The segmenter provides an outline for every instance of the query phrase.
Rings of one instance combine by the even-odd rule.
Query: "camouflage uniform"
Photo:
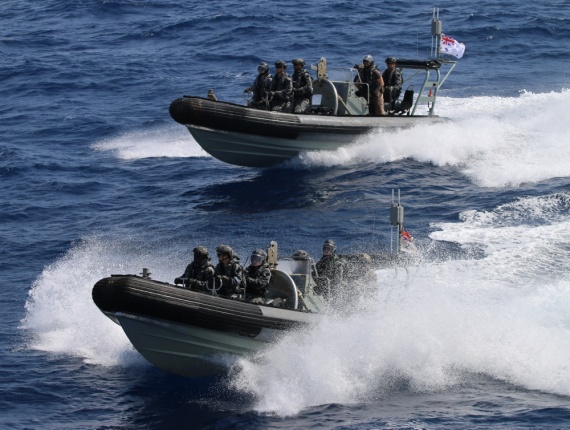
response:
[[[295,71],[292,77],[293,93],[294,91],[293,100],[293,109],[294,113],[305,113],[308,109],[310,105],[313,92],[312,78],[307,70],[303,68],[303,69]]]
[[[218,292],[219,295],[227,297],[232,297],[232,295],[238,293],[244,287],[243,273],[243,269],[239,262],[239,258],[235,255],[230,247],[226,245],[219,245],[216,250],[218,255],[225,254],[229,255],[229,260],[227,265],[225,265],[220,261],[215,268],[215,279],[214,286],[217,288],[221,286]]]
[[[267,93],[271,90],[272,79],[273,79],[269,72],[265,72],[258,75],[252,85],[246,90],[251,90],[253,93],[252,99],[249,101],[248,106],[260,109],[267,109]]]
[[[343,280],[344,260],[340,259],[336,254],[336,245],[334,241],[329,239],[324,242],[323,247],[323,255],[320,260],[316,263],[315,267],[316,273],[313,273],[317,286],[315,292],[324,296],[328,299],[332,299],[338,296]]]
[[[384,71],[383,75],[384,85],[384,99],[386,103],[392,103],[396,101],[400,95],[403,82],[402,74],[397,68],[391,69],[389,68]]]
[[[276,111],[289,112],[291,111],[292,87],[292,78],[285,72],[280,76],[276,74],[273,78],[271,86],[271,92],[272,98],[270,102],[270,110]]]
[[[244,272],[244,278],[246,282],[246,301],[251,302],[262,302],[271,278],[271,271],[267,263],[264,263],[260,266],[249,265]]]
[[[175,284],[183,283],[184,287],[188,288],[195,291],[206,291],[206,284],[214,277],[214,267],[210,262],[207,249],[203,247],[196,247],[194,250],[194,261],[187,266],[184,273],[180,277],[175,279]]]

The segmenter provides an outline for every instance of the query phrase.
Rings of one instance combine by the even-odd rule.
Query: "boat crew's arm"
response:
[[[301,81],[299,86],[293,90],[295,94],[304,95],[308,97],[310,97],[313,93],[312,79],[308,72],[305,71],[305,72],[300,75],[303,77],[299,80]]]
[[[283,82],[283,89],[277,91],[273,91],[272,90],[271,95],[284,100],[288,100],[290,99],[293,92],[292,84],[292,80],[290,76],[286,76]]]
[[[253,292],[257,294],[264,295],[271,278],[271,272],[268,267],[264,267],[260,269],[259,277],[255,278],[248,276],[245,277],[246,282],[246,286],[248,293]]]
[[[184,284],[185,282],[189,277],[190,271],[191,273],[192,263],[190,263],[186,268],[184,273],[179,277],[175,278],[174,283],[175,284]]]
[[[210,265],[205,269],[202,278],[204,279],[200,280],[196,279],[191,280],[190,286],[194,289],[198,290],[205,291],[208,284],[214,277],[214,267]]]

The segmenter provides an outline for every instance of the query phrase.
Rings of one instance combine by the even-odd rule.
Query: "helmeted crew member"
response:
[[[391,103],[391,107],[398,98],[401,92],[403,82],[403,78],[401,72],[396,68],[397,60],[393,57],[388,57],[385,61],[387,65],[387,68],[382,75],[384,83],[384,103]]]
[[[312,79],[308,71],[304,68],[305,64],[304,60],[300,58],[297,58],[291,61],[294,67],[294,72],[292,77],[293,93],[293,113],[306,113],[310,105],[313,92]]]
[[[244,271],[244,276],[246,287],[246,302],[262,304],[265,302],[265,294],[271,278],[271,271],[268,263],[267,262],[267,253],[261,249],[257,249],[252,252],[250,259],[250,264]]]
[[[267,96],[271,88],[272,77],[269,73],[269,65],[265,62],[261,62],[257,67],[258,75],[251,86],[245,89],[244,92],[253,92],[252,99],[248,102],[248,106],[260,109],[267,109]]]
[[[384,83],[381,72],[377,68],[374,63],[374,59],[372,55],[368,54],[363,57],[363,64],[355,66],[358,71],[358,76],[355,77],[355,82],[360,82],[364,84],[368,84],[368,88],[364,85],[356,85],[360,89],[356,92],[356,96],[363,97],[369,101],[369,113],[373,116],[382,116],[386,115],[383,97]],[[367,97],[369,92],[370,98]]]
[[[343,280],[343,269],[344,263],[336,254],[336,243],[332,240],[326,240],[323,245],[323,254],[320,260],[316,264],[317,275],[316,280],[319,294],[322,294],[328,297],[335,294],[335,288],[339,288]]]
[[[202,246],[198,246],[193,249],[194,258],[192,262],[187,266],[184,273],[179,277],[174,280],[174,284],[183,284],[184,287],[197,291],[205,291],[206,289],[207,282],[213,278],[214,274],[214,266],[211,264],[207,248]]]
[[[239,258],[228,245],[219,245],[216,249],[216,251],[219,261],[215,268],[215,280],[214,285],[216,288],[221,287],[218,293],[220,296],[231,297],[239,293],[243,286],[243,269],[239,262]]]
[[[291,112],[292,108],[291,98],[292,100],[292,78],[285,72],[286,64],[283,60],[279,60],[275,62],[275,74],[272,81],[270,95],[271,95],[270,106],[270,110],[286,112]]]

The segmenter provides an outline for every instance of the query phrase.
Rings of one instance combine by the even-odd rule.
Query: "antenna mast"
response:
[[[442,33],[442,23],[439,19],[439,8],[434,8],[432,18],[432,24],[431,28],[432,34],[432,55],[433,53],[433,47],[434,49],[433,42],[435,37],[435,57],[438,61],[440,58],[440,49]]]
[[[397,205],[395,202],[394,193],[394,189],[392,189],[392,201],[390,211],[390,223],[392,227],[391,243],[391,252],[393,252],[393,233],[394,229],[393,227],[397,227],[396,253],[399,254],[401,250],[401,234],[403,229],[404,217],[404,207],[400,205],[400,189],[398,189],[398,196]]]

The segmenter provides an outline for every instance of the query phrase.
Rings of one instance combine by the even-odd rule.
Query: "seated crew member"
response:
[[[210,262],[207,248],[200,246],[193,249],[194,258],[192,262],[187,266],[184,273],[179,277],[174,280],[174,284],[181,284],[185,287],[195,291],[206,291],[206,286],[208,281],[214,277],[214,267]]]
[[[284,61],[280,60],[275,63],[275,74],[272,81],[270,94],[271,98],[270,103],[270,110],[274,111],[291,112],[292,106],[291,102],[292,96],[292,78],[285,72],[286,64]]]
[[[291,61],[294,67],[294,72],[292,77],[293,93],[293,113],[306,113],[308,110],[310,105],[313,92],[312,79],[308,71],[304,67],[306,62],[302,59],[298,58]]]
[[[237,298],[243,287],[243,269],[239,262],[239,258],[234,253],[231,247],[224,245],[219,245],[216,249],[216,251],[219,261],[215,268],[214,278],[213,286],[217,289],[219,288],[218,294],[225,297],[232,298]]]
[[[267,95],[270,90],[272,81],[272,77],[269,73],[269,65],[265,62],[261,62],[257,67],[258,75],[251,86],[245,89],[243,93],[249,92],[253,92],[252,99],[248,102],[248,106],[260,109],[267,109]]]
[[[246,287],[246,301],[252,303],[261,304],[265,303],[265,294],[271,278],[271,271],[267,262],[267,253],[261,249],[257,249],[251,253],[250,264],[244,271],[244,276]]]

